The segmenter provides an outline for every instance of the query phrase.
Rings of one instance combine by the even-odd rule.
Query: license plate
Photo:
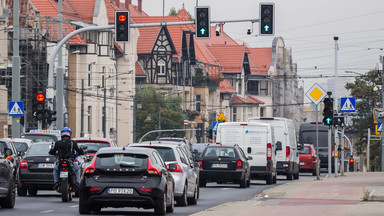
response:
[[[227,164],[212,164],[212,166],[210,167],[215,168],[227,168]]]
[[[305,163],[304,162],[300,162],[300,165],[304,165]]]
[[[68,178],[68,172],[66,171],[64,172],[60,172],[60,178]]]
[[[54,163],[38,163],[38,168],[54,168]]]
[[[108,190],[108,194],[133,194],[133,189],[131,188],[109,188]]]

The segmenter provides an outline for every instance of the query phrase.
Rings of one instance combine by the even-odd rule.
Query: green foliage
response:
[[[370,126],[373,132],[375,128],[372,112],[373,114],[373,108],[381,107],[381,103],[382,99],[381,91],[375,91],[373,90],[375,86],[382,86],[382,77],[381,73],[377,70],[372,70],[367,73],[363,76],[357,77],[353,83],[347,83],[345,88],[351,91],[351,96],[356,97],[356,109],[358,110],[357,117],[353,119],[353,125],[347,129],[357,131],[357,135],[360,140],[354,144],[358,155],[366,150],[367,144],[362,141],[368,127]],[[379,164],[380,144],[379,141],[371,141],[370,144],[370,164],[377,168]]]
[[[148,87],[150,88],[138,89],[136,91],[136,104],[141,104],[141,108],[136,110],[136,143],[146,133],[153,130],[158,130],[159,120],[159,109],[161,113],[161,129],[180,129],[184,128],[184,122],[183,120],[187,118],[183,113],[181,108],[182,98],[177,96],[169,96],[165,97],[160,93],[156,92],[153,87]],[[144,140],[154,140],[158,136],[158,132],[147,136]],[[177,135],[179,138],[185,136],[185,132],[178,132]],[[170,133],[162,133],[162,136],[170,136]]]
[[[169,14],[167,15],[170,16],[177,16],[181,9],[180,9],[176,11],[175,7],[172,7],[170,10]],[[188,10],[187,12],[189,16],[189,20],[191,21],[194,21],[194,19]]]

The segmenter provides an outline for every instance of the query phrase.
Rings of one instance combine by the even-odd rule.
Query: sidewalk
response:
[[[255,196],[253,200],[226,203],[192,215],[194,216],[252,216],[256,215],[281,216],[299,215],[312,216],[320,215],[325,216],[331,215],[342,216],[346,215],[351,216],[370,215],[384,215],[384,172],[355,172],[351,173],[347,173],[343,176],[325,178],[318,181],[311,178],[297,180],[266,190],[262,193]]]

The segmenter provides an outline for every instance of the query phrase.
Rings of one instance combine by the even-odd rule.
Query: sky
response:
[[[353,82],[353,76],[358,76],[358,73],[363,74],[373,69],[381,69],[380,56],[384,56],[384,3],[380,0],[276,0],[272,1],[275,5],[275,36],[259,36],[259,23],[253,23],[253,32],[250,36],[246,34],[248,28],[252,28],[252,24],[248,22],[240,23],[226,23],[223,30],[233,38],[246,41],[250,47],[272,47],[273,37],[283,37],[286,47],[292,49],[293,62],[297,63],[299,76],[303,77],[301,82],[305,93],[313,84],[328,82],[319,76],[331,76],[334,80],[335,70],[335,36],[339,37],[338,41],[337,62],[338,68],[337,72],[338,76],[348,76]],[[172,7],[177,10],[182,8],[183,2],[186,10],[194,16],[194,9],[197,1],[199,6],[210,6],[211,14],[211,20],[259,19],[259,5],[261,1],[246,0],[164,0],[166,16]],[[163,0],[143,0],[143,9],[149,16],[163,16]],[[338,78],[340,85],[348,78]],[[321,84],[323,88],[327,91],[327,85]],[[137,0],[132,0],[133,4],[137,4]],[[344,71],[352,71],[355,73],[348,73]]]

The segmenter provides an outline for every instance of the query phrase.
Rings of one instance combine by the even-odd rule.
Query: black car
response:
[[[86,167],[80,184],[79,195],[79,214],[88,214],[92,211],[100,212],[101,208],[112,207],[134,207],[147,209],[154,208],[155,214],[165,215],[168,212],[173,212],[174,208],[174,180],[170,172],[177,169],[177,165],[170,165],[168,169],[158,151],[154,149],[133,147],[128,148],[122,147],[113,147],[109,148],[101,148],[94,157],[90,166]]]
[[[0,204],[1,208],[13,208],[15,204],[15,187],[16,179],[15,180],[16,173],[15,175],[16,170],[13,163],[9,160],[9,156],[10,156],[12,152],[9,148],[2,148],[3,145],[0,144]]]
[[[19,181],[17,187],[18,196],[26,196],[27,192],[33,196],[37,194],[38,190],[53,190],[54,183],[53,178],[53,170],[56,157],[49,154],[51,143],[35,143],[28,149],[24,157],[20,163],[19,170]]]
[[[0,151],[3,152],[8,160],[13,164],[13,168],[14,170],[13,172],[15,180],[17,181],[19,177],[18,172],[18,168],[21,158],[22,152],[18,152],[17,148],[11,140],[12,139],[2,138],[4,139],[0,139]],[[22,150],[29,147],[25,144],[19,147]]]
[[[207,182],[227,183],[231,182],[240,184],[240,187],[244,188],[246,187],[250,187],[250,167],[248,161],[252,159],[251,157],[247,158],[241,148],[237,145],[230,146],[212,145],[208,145],[202,153],[201,155],[200,168],[200,186],[205,187]]]

